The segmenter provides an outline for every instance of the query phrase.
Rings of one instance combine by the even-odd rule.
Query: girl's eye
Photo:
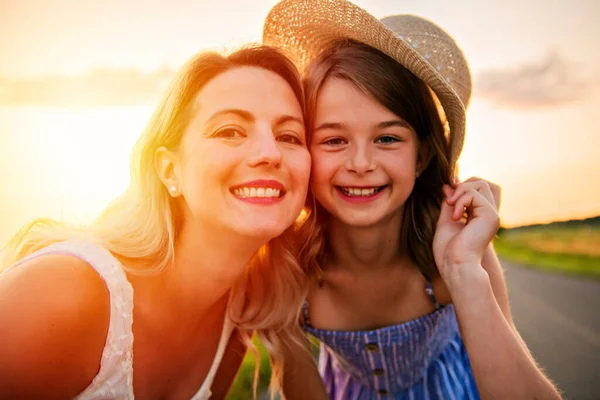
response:
[[[322,143],[326,145],[335,146],[340,146],[345,144],[346,143],[344,139],[336,137],[332,138],[330,138],[323,141]]]
[[[376,143],[386,145],[396,143],[401,141],[398,137],[387,135],[386,135],[379,137],[376,141]]]
[[[297,145],[302,145],[303,143],[296,135],[290,134],[280,134],[277,138],[276,140],[285,143]]]
[[[241,129],[232,127],[226,127],[215,132],[215,133],[211,136],[216,138],[233,139],[241,138],[245,137],[245,135],[242,131]]]

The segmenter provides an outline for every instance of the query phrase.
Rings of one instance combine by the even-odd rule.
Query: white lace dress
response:
[[[74,256],[84,261],[96,270],[105,282],[110,294],[110,320],[106,343],[102,354],[100,370],[89,386],[75,398],[79,400],[104,399],[134,399],[133,386],[133,334],[132,330],[133,316],[133,290],[120,263],[112,254],[102,247],[81,241],[72,240],[53,244],[24,258],[11,267],[11,269],[29,260],[43,255],[54,254],[61,254]],[[220,363],[233,328],[231,321],[226,315],[217,351],[213,363],[205,380],[191,400],[207,400],[211,395],[211,387],[217,370]]]

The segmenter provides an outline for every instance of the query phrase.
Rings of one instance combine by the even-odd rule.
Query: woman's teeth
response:
[[[244,187],[242,188],[237,188],[233,190],[234,195],[241,198],[276,198],[280,196],[280,189],[268,188]]]

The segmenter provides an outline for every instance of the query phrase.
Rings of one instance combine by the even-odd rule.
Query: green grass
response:
[[[227,400],[247,400],[253,398],[253,387],[256,359],[252,351],[248,351],[245,356],[235,381],[230,390],[227,396]],[[271,374],[271,368],[269,356],[267,351],[255,335],[253,340],[259,352],[260,365],[259,378],[257,390],[257,398],[262,393],[267,392]]]
[[[600,226],[580,225],[582,226],[537,226],[529,228],[523,228],[503,230],[494,243],[499,256],[509,261],[517,262],[530,267],[600,279]]]
[[[244,400],[253,399],[253,386],[255,366],[256,359],[252,351],[248,351],[243,361],[235,381],[232,386],[227,396],[227,400]],[[259,378],[257,390],[257,399],[266,397],[263,396],[268,393],[268,389],[271,373],[271,368],[269,356],[267,351],[255,334],[253,341],[259,351],[260,367]],[[318,356],[319,348],[319,343],[317,339],[309,336],[312,351],[315,358]]]

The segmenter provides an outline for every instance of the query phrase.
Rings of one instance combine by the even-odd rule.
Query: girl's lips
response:
[[[343,189],[345,188],[339,186],[335,186],[336,191],[342,200],[352,203],[357,204],[361,204],[370,202],[376,200],[382,196],[384,192],[390,185],[385,185],[377,188],[372,194],[360,195],[351,195],[346,192],[348,191]]]

